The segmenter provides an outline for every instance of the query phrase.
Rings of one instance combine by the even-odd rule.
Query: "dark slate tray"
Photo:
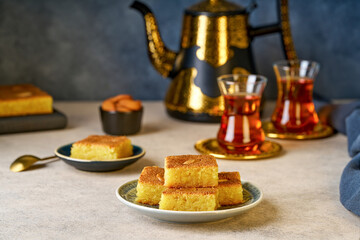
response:
[[[7,117],[0,117],[0,134],[16,133],[36,131],[51,130],[57,129],[61,129],[65,128],[67,124],[67,120],[66,116],[62,113],[54,109],[54,111],[52,114],[32,115],[25,116]]]

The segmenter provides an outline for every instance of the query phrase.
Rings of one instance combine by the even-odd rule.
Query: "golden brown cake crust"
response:
[[[219,187],[224,186],[237,185],[241,184],[240,176],[239,172],[220,172],[218,173],[219,181]]]
[[[81,140],[74,143],[74,145],[97,145],[106,146],[111,148],[115,148],[116,147],[121,143],[126,141],[129,139],[125,136],[117,136],[99,135],[91,135]]]
[[[215,188],[166,188],[163,192],[162,194],[181,194],[179,195],[186,193],[184,194],[189,194],[206,195],[212,195],[217,193],[217,189]]]
[[[23,116],[27,115],[46,114],[51,114],[53,111],[53,99],[50,95],[38,88],[33,85],[29,84],[20,84],[16,85],[4,85],[0,86],[0,117]]]
[[[6,85],[0,86],[0,100],[3,101],[8,101],[25,99],[29,99],[43,97],[47,97],[45,98],[51,97],[51,96],[37,87],[31,84],[20,84],[18,85]]]
[[[168,168],[173,168],[186,167],[184,168],[191,167],[211,167],[218,166],[215,157],[214,157],[210,155],[179,155],[175,156],[169,156],[165,158],[165,167]]]
[[[163,185],[164,183],[164,169],[160,167],[154,166],[146,166],[148,167],[144,167],[142,171],[138,180],[139,183],[144,183],[158,185]]]

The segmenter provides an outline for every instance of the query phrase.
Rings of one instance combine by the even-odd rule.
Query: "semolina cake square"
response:
[[[144,167],[142,171],[138,180],[137,187],[137,196],[135,201],[146,204],[153,205],[158,205],[160,201],[161,195],[161,194],[165,188],[163,184],[164,184],[164,169],[160,167],[154,166],[146,166],[148,167]]]
[[[82,140],[76,142],[72,145],[71,150],[71,155],[70,157],[79,159],[94,160],[98,160],[109,161],[117,159],[131,156],[133,153],[133,148],[130,139],[124,136],[119,136],[97,135],[91,135],[86,138]]]
[[[218,166],[215,157],[208,155],[180,155],[176,156],[169,156],[165,158],[165,167],[164,184],[166,187],[170,187],[175,188],[180,187],[184,188],[189,187],[216,187],[218,184]]]
[[[218,200],[218,188],[167,188],[162,192],[161,199],[159,205],[159,209],[165,210],[184,211],[212,211],[216,210],[219,205]]]
[[[243,190],[240,178],[240,176],[239,172],[221,172],[217,175],[219,175],[219,183],[218,187],[219,193],[219,204],[222,205],[232,205],[239,204],[243,202]]]
[[[21,116],[39,114],[49,114],[53,112],[53,100],[52,96],[31,84],[18,84],[16,85],[4,85],[0,86],[0,117]]]

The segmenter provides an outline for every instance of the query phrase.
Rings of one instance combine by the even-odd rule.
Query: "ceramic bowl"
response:
[[[143,108],[137,111],[127,112],[108,111],[104,111],[100,106],[99,108],[103,131],[108,134],[113,135],[130,135],[138,133],[140,131],[141,127]]]

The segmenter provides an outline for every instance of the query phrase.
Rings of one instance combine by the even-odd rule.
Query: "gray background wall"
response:
[[[163,79],[152,67],[148,59],[145,41],[143,20],[139,13],[127,8],[133,0],[0,0],[0,84],[33,83],[52,94],[56,100],[100,100],[121,93],[128,93],[139,99],[163,99],[170,80]],[[315,91],[325,97],[334,99],[343,98],[360,98],[360,1],[312,0],[290,1],[290,16],[294,41],[299,58],[315,60],[321,64],[321,69],[315,85]],[[163,39],[170,49],[177,50],[179,46],[183,9],[197,2],[193,0],[144,0],[153,10],[157,18]],[[265,94],[269,98],[276,97],[276,86],[272,66],[272,62],[283,58],[280,46],[279,36],[277,34],[257,38],[253,45],[258,72],[268,77],[269,81]],[[257,0],[259,7],[251,14],[250,22],[253,26],[274,22],[276,18],[275,0]],[[251,1],[233,0],[232,1],[245,6]]]

